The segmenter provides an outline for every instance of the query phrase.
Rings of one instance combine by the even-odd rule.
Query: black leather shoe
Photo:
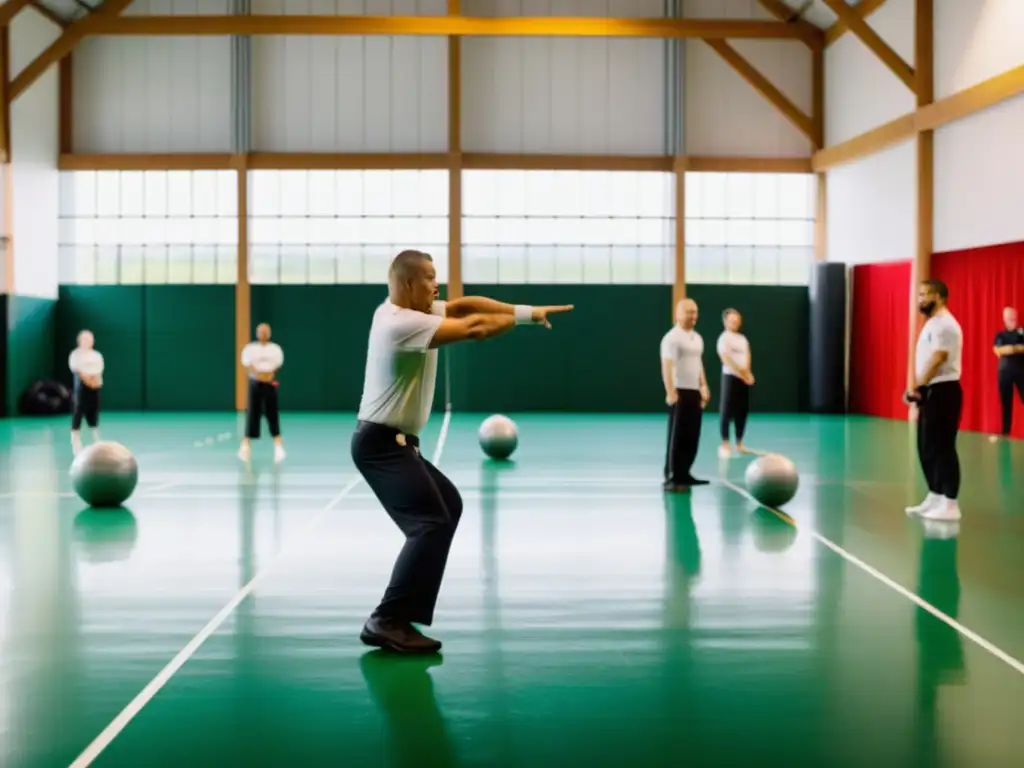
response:
[[[425,636],[409,623],[388,617],[371,616],[365,624],[360,634],[360,640],[368,646],[381,648],[404,654],[426,654],[438,652],[442,646],[441,642]]]
[[[686,485],[691,486],[701,486],[710,484],[708,480],[698,479],[691,476],[684,480]]]

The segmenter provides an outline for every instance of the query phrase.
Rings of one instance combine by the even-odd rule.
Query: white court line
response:
[[[133,719],[192,657],[266,577],[282,559],[282,554],[278,554],[253,577],[193,638],[110,723],[84,750],[68,768],[84,768],[92,764]],[[314,527],[348,495],[363,480],[360,475],[347,484],[299,531],[300,536]],[[433,456],[435,465],[441,458],[452,412],[448,409],[445,414]]]
[[[792,517],[783,511],[760,504],[754,497],[741,487],[724,478],[717,479],[724,486],[777,515],[797,529],[803,531],[827,548],[917,605],[980,647],[1006,664],[1020,674],[1024,675],[1024,662],[1018,660],[959,622],[862,560],[833,542],[813,529],[798,525]]]

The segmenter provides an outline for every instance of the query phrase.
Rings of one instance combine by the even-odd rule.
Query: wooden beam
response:
[[[909,344],[907,352],[907,370],[908,384],[913,385],[915,378],[915,349],[921,321],[917,300],[917,287],[920,282],[930,277],[932,255],[934,248],[934,132],[930,130],[918,131],[917,138],[916,195],[917,199],[916,243],[909,294]],[[919,109],[932,103],[934,92],[934,13],[933,0],[915,0],[915,68],[918,74],[917,105]]]
[[[841,143],[827,147],[814,154],[813,167],[816,172],[823,172],[873,154],[914,137],[917,131],[914,113],[910,113]]]
[[[813,143],[815,151],[824,148],[825,126],[825,55],[823,50],[812,51],[812,117],[814,129]],[[827,261],[827,174],[819,171],[816,175],[816,205],[814,238],[815,256],[816,261]]]
[[[17,14],[23,9],[31,4],[33,0],[6,0],[0,7],[0,28],[6,28]]]
[[[798,12],[781,0],[758,0],[758,4],[779,21],[797,26],[807,36],[805,40],[812,48],[820,50],[824,47],[824,32],[809,22],[801,18]],[[816,46],[807,41],[816,39],[820,42]]]
[[[73,54],[70,54],[59,61],[59,148],[61,154],[69,154],[73,152],[74,146],[74,123],[73,110],[74,106],[73,65]]]
[[[843,0],[822,0],[864,45],[868,47],[896,76],[904,82],[911,91],[916,93],[917,87],[915,72],[868,24],[865,19]]]
[[[235,366],[236,370],[235,383],[235,406],[238,411],[246,410],[247,403],[248,374],[241,364],[241,350],[252,339],[251,318],[251,293],[249,281],[249,261],[248,170],[241,166],[237,170],[237,260],[235,288]]]
[[[814,155],[813,164],[816,171],[824,171],[869,156],[890,146],[914,137],[919,132],[930,131],[1024,94],[1024,64],[961,91],[927,105],[846,141],[825,148]]]
[[[863,0],[857,5],[852,7],[853,9],[862,19],[866,19],[877,10],[883,6],[887,0]],[[827,29],[824,34],[826,47],[832,44],[846,33],[849,29],[847,25],[841,20],[837,20],[834,24]]]
[[[689,170],[688,158],[683,155],[674,159],[673,166],[674,184],[674,257],[673,299],[672,318],[675,314],[675,305],[686,296],[686,175]]]
[[[11,158],[10,133],[10,99],[8,98],[10,77],[10,36],[8,27],[0,27],[0,163],[9,164]],[[10,223],[8,219],[8,227]]]
[[[462,153],[460,159],[449,153],[422,155],[397,153],[391,154],[252,153],[248,155],[187,153],[179,154],[65,154],[59,157],[59,169],[65,171],[121,170],[125,171],[166,170],[233,170],[243,166],[253,170],[406,170],[449,169],[459,162],[462,169],[479,170],[614,171],[673,172],[678,159],[669,156],[533,155],[490,153]],[[811,157],[686,156],[687,170],[695,172],[808,173],[813,171]]]
[[[13,101],[23,93],[45,73],[48,68],[70,53],[81,39],[91,32],[96,25],[120,14],[133,0],[105,0],[104,4],[95,11],[69,25],[61,36],[44,51],[40,54],[14,78],[9,91],[9,99]]]
[[[686,167],[688,172],[749,173],[812,173],[812,168],[810,158],[802,157],[750,157],[732,156],[728,157],[700,156],[686,156]]]
[[[14,267],[13,230],[14,217],[13,204],[13,177],[11,168],[10,121],[10,102],[6,95],[9,82],[10,44],[10,29],[6,27],[0,27],[0,181],[3,204],[2,220],[4,224],[0,246],[3,273],[0,277],[0,292],[14,293],[16,276]]]
[[[919,108],[916,114],[917,129],[922,131],[933,130],[941,126],[958,120],[1007,100],[1024,94],[1024,64],[1001,74],[940,100]]]
[[[447,299],[461,298],[464,294],[462,250],[462,220],[463,216],[462,185],[462,131],[461,38],[450,34],[447,39],[447,75],[449,178],[449,214]],[[461,0],[447,0],[447,14],[451,17],[457,17],[461,12]]]
[[[801,110],[748,61],[744,58],[725,40],[717,39],[706,39],[705,42],[753,88],[767,100],[787,119],[814,143],[817,138],[812,119]]]
[[[107,15],[90,26],[86,34],[105,35],[151,36],[243,35],[256,36],[280,35],[427,36],[576,37],[618,37],[670,39],[715,37],[720,38],[802,39],[812,45],[823,45],[823,37],[810,38],[799,26],[777,22],[715,19],[544,17],[404,16],[320,16],[315,15],[181,16],[132,16],[115,18]]]

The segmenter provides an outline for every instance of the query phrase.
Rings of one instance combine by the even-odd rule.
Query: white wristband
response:
[[[528,305],[514,305],[514,316],[517,325],[532,324],[534,323],[533,316],[533,307]]]

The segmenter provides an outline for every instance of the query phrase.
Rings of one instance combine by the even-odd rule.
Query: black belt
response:
[[[420,444],[420,440],[418,436],[406,433],[394,427],[363,420],[359,420],[357,426],[357,431],[367,431],[378,432],[387,435],[396,441],[399,445],[408,445],[418,449]]]

